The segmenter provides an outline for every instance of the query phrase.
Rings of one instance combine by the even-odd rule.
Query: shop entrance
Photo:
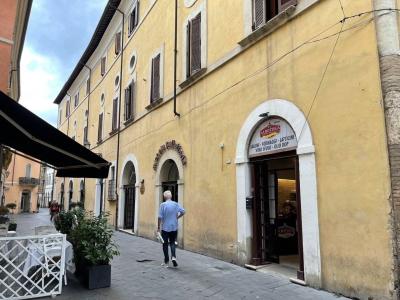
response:
[[[255,221],[253,223],[255,255],[255,263],[266,264],[273,262],[280,264],[297,271],[298,278],[303,280],[303,267],[302,246],[300,201],[298,167],[297,157],[294,152],[286,153],[281,156],[269,157],[253,160],[254,188],[254,194],[253,217]]]
[[[129,161],[124,168],[122,181],[123,187],[123,228],[132,230],[133,233],[138,228],[135,228],[136,206],[136,179],[137,181],[136,175],[136,171],[133,163]]]
[[[172,160],[167,160],[163,165],[161,171],[162,186],[162,190],[163,192],[167,190],[171,191],[172,195],[172,200],[177,202],[179,201],[178,188],[179,172],[177,167],[174,161]]]
[[[22,212],[30,212],[30,201],[31,195],[30,191],[23,191],[21,197],[21,208]]]

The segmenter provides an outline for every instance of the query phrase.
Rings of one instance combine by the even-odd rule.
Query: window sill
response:
[[[127,120],[123,123],[125,125],[123,126],[127,126],[132,123],[133,123],[134,119],[135,118],[131,118]]]
[[[115,135],[116,133],[117,135],[118,129],[113,129],[115,130],[112,130],[109,134],[110,137]]]
[[[104,141],[102,140],[98,140],[97,143],[97,145],[99,145]]]
[[[179,84],[179,87],[183,89],[184,88],[190,85],[194,82],[204,74],[205,74],[207,69],[205,68],[201,68],[189,77],[186,80]]]
[[[245,47],[255,42],[264,37],[281,26],[289,21],[291,17],[294,13],[296,9],[296,6],[292,5],[258,28],[242,40],[237,43],[241,46]]]
[[[87,141],[86,140],[83,144],[86,148],[90,148],[90,143]]]
[[[164,98],[160,98],[152,102],[147,106],[145,108],[146,110],[150,110],[156,107],[160,104],[162,103],[163,99]]]

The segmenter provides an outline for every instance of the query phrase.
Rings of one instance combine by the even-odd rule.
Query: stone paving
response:
[[[153,241],[119,232],[115,232],[115,239],[122,254],[112,261],[112,283],[110,288],[89,291],[81,286],[71,274],[68,278],[68,285],[63,288],[63,293],[56,299],[188,299],[192,300],[199,299],[293,299],[327,299],[337,300],[347,299],[326,292],[290,283],[287,278],[275,273],[259,273],[219,260],[180,249],[177,250],[178,268],[171,267],[167,268],[161,266],[162,258],[161,245]],[[33,227],[40,225],[46,225],[50,223],[47,211],[43,210],[37,214],[25,214],[17,216],[18,225],[17,234],[33,234]]]

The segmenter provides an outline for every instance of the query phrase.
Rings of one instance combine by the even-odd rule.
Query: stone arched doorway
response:
[[[173,200],[178,201],[184,208],[184,170],[182,160],[178,152],[171,149],[168,149],[160,156],[156,170],[155,191],[155,224],[157,224],[159,206],[163,201],[163,192],[168,189],[173,195]],[[184,248],[184,218],[180,218],[178,222],[178,235],[177,240],[180,247]]]
[[[167,159],[164,163],[161,168],[160,179],[162,187],[162,191],[170,190],[172,194],[172,200],[178,202],[179,202],[179,191],[178,186],[179,176],[179,172],[177,167],[175,163],[172,159]]]
[[[319,240],[319,230],[317,196],[317,192],[314,147],[311,131],[308,123],[304,115],[299,108],[289,101],[277,99],[266,101],[261,104],[252,111],[245,121],[240,131],[237,143],[236,156],[237,202],[237,229],[238,259],[243,263],[248,263],[252,255],[252,248],[254,216],[252,208],[246,207],[246,199],[251,199],[254,195],[254,191],[252,163],[249,153],[251,152],[250,146],[254,133],[265,117],[279,118],[285,121],[292,129],[296,137],[297,146],[292,150],[294,155],[298,160],[298,180],[299,184],[298,191],[301,198],[301,217],[302,233],[303,237],[302,242],[304,262],[304,279],[307,284],[317,287],[321,287],[321,264]]]
[[[137,206],[136,184],[137,178],[136,169],[132,161],[128,161],[123,168],[121,184],[121,188],[120,195],[121,193],[120,210],[120,225],[123,229],[130,230],[133,232],[137,231],[137,217],[138,219]]]

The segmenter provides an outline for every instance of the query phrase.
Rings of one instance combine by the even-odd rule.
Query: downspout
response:
[[[124,30],[125,16],[123,12],[117,7],[111,6],[116,9],[116,11],[120,13],[122,17],[121,42],[120,66],[120,83],[119,94],[118,113],[118,117],[117,140],[117,151],[116,164],[115,185],[116,201],[115,224],[115,229],[118,230],[118,215],[119,203],[118,180],[119,167],[120,145],[120,135],[121,113],[122,91],[123,74],[122,67],[123,69],[123,64],[124,42],[124,37],[125,33]]]
[[[72,99],[71,95],[67,92],[66,91],[66,95],[69,96],[69,105],[68,110],[67,125],[67,136],[69,136],[69,122],[71,111],[70,106],[71,108],[71,103]],[[63,206],[62,209],[65,210],[65,199],[64,195],[65,187],[65,177],[63,177],[63,181],[64,189],[62,197],[63,202]],[[67,108],[66,109],[67,111]]]
[[[173,97],[174,101],[174,116],[176,116],[180,117],[180,114],[177,112],[176,107],[176,94],[177,86],[176,88],[177,78],[177,33],[178,13],[178,0],[175,0],[175,19],[174,38],[174,93]]]
[[[388,198],[391,209],[390,220],[391,224],[392,238],[394,271],[393,276],[393,288],[397,298],[400,299],[399,288],[399,279],[400,261],[399,257],[400,251],[400,195],[399,190],[400,182],[400,178],[395,176],[400,172],[400,162],[398,159],[400,151],[400,83],[398,79],[400,75],[400,54],[399,31],[397,19],[396,4],[396,0],[373,0],[375,15],[375,20],[379,60],[384,116],[386,128],[386,136],[387,140],[390,178],[390,193]]]

